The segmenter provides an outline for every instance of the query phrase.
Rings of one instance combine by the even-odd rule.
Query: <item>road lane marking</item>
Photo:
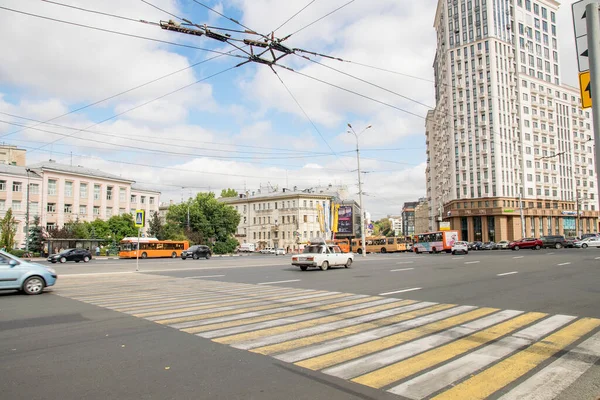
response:
[[[365,315],[374,312],[389,309],[395,307],[398,303],[397,299],[389,299],[389,298],[371,302],[338,309],[317,315],[318,318],[300,322],[284,320],[276,323],[269,323],[257,326],[245,326],[224,330],[212,331],[201,334],[202,337],[210,338],[219,343],[232,344],[236,344],[265,336],[274,335],[295,330],[335,321],[339,321],[346,318]],[[386,300],[395,300],[393,301],[384,301]]]
[[[258,283],[258,285],[268,285],[273,284],[286,283],[302,281],[300,279],[296,279],[294,280],[288,280],[280,281],[266,282]]]
[[[516,271],[512,271],[514,272],[509,272],[505,273],[497,274],[497,276],[505,276],[509,275],[518,274],[518,272]]]
[[[552,252],[548,252],[550,253],[547,253],[547,255],[553,255],[556,253]]]
[[[398,333],[379,335],[362,334],[347,343],[343,343],[339,350],[326,353],[316,357],[297,362],[296,365],[314,370],[318,370],[338,364],[402,344],[438,331],[442,331],[455,325],[479,318],[492,312],[492,309],[480,310],[482,309],[473,310],[474,307],[462,306],[437,313],[433,315],[420,318],[412,324],[408,321],[398,326]]]
[[[379,366],[399,361],[438,346],[468,335],[474,332],[498,323],[510,318],[522,312],[518,311],[506,311],[501,314],[497,313],[498,309],[484,308],[474,311],[481,313],[479,317],[489,314],[490,315],[465,324],[460,323],[448,330],[397,346],[357,359],[323,370],[324,373],[345,379],[352,379],[377,369]]]
[[[479,261],[467,261],[469,262],[465,262],[465,264],[476,264],[481,262]]]
[[[400,290],[396,291],[381,293],[378,295],[383,296],[393,294],[408,292],[415,291],[423,289],[419,287],[420,288],[413,288]]]
[[[600,320],[591,318],[583,318],[547,337],[542,341],[533,344],[526,349],[506,359],[435,397],[436,400],[449,399],[484,399],[522,376],[556,354],[575,341],[600,326]]]
[[[558,266],[562,266],[569,265],[572,263],[570,262],[566,262],[564,263],[559,263]]]
[[[453,257],[452,260],[459,260],[464,259],[464,257]]]
[[[409,380],[389,390],[391,392],[415,400],[424,398],[447,387],[452,387],[454,383],[470,376],[509,355],[522,349],[572,321],[575,317],[560,315],[550,317],[500,340],[457,359]]]
[[[600,260],[600,257],[596,257],[595,260]]]
[[[548,314],[540,313],[530,313],[513,318],[516,314],[512,312],[508,314],[511,319],[458,340],[446,345],[438,347],[420,354],[353,379],[354,382],[359,383],[375,388],[381,388],[394,382],[399,381],[412,375],[472,350],[482,346],[544,317]]]
[[[525,257],[523,256],[517,256],[513,257],[513,259],[521,259]]]
[[[343,329],[333,331],[323,334],[291,340],[273,345],[253,349],[252,351],[258,353],[267,355],[277,353],[290,353],[293,349],[302,348],[342,337],[347,337],[351,335],[379,328],[383,325],[390,325],[439,311],[454,307],[454,305],[447,304],[435,305],[437,303],[426,302],[422,302],[406,307],[412,307],[415,311],[406,312],[402,314],[373,322],[366,323]],[[301,350],[303,353],[306,349]]]
[[[405,271],[414,270],[414,268],[401,268],[403,269],[398,269],[390,270],[390,272],[398,272]]]
[[[413,261],[404,261],[400,262],[397,262],[397,264],[411,264],[415,262]]]
[[[593,365],[600,360],[600,332],[579,345],[571,351],[548,366],[500,398],[500,400],[551,400],[556,398],[582,375]]]
[[[203,276],[196,276],[186,277],[183,279],[194,279],[211,278],[219,277],[223,277],[226,275],[205,275]]]

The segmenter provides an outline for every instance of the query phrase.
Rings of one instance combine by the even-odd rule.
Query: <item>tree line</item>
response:
[[[161,240],[186,240],[192,244],[202,244],[209,245],[215,254],[223,254],[235,251],[239,244],[234,235],[241,218],[238,212],[232,207],[216,200],[215,193],[210,193],[201,193],[184,203],[171,205],[167,211],[166,222],[161,221],[160,215],[155,211],[148,219],[147,233],[151,237],[155,237]],[[124,237],[136,237],[138,233],[132,214],[114,215],[107,220],[97,219],[90,222],[77,220],[65,223],[63,227],[47,231],[41,226],[39,217],[34,217],[28,233],[29,247],[30,251],[36,253],[42,250],[43,241],[48,238],[59,239],[97,239],[117,245]],[[13,249],[15,242],[17,223],[10,208],[0,222],[0,248]],[[227,195],[222,197],[232,197],[232,189],[224,190]]]

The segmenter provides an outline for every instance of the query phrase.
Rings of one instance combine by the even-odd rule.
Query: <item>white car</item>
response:
[[[261,249],[260,252],[262,254],[275,254],[275,249],[270,247],[266,247],[268,248]]]
[[[324,271],[328,269],[331,266],[343,266],[348,269],[352,264],[354,257],[354,253],[343,253],[338,245],[329,245],[323,242],[311,242],[311,244],[305,247],[303,253],[292,256],[292,265],[300,267],[302,271],[306,271],[310,267],[319,268]]]
[[[596,247],[600,247],[600,237],[588,237],[588,238],[578,241],[574,243],[574,246],[578,248]]]
[[[505,240],[503,240],[497,243],[497,248],[500,249],[508,249],[509,242]]]
[[[468,243],[463,241],[458,241],[454,243],[451,250],[453,255],[459,252],[466,254],[468,254]]]
[[[275,251],[275,255],[285,255],[286,253],[285,249],[281,248],[277,248]]]

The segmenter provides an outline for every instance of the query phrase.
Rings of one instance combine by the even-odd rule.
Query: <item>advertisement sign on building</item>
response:
[[[338,217],[338,233],[343,234],[353,234],[353,223],[352,219],[353,215],[353,211],[352,206],[339,206]]]
[[[450,229],[450,222],[446,221],[442,222],[440,222],[440,231],[449,231]]]

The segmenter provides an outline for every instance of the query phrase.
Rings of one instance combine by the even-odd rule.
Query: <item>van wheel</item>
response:
[[[345,266],[345,268],[350,268],[352,264],[353,260],[352,262],[352,259],[349,258],[346,263]]]
[[[327,261],[323,261],[323,262],[320,267],[320,268],[322,271],[326,271],[329,267],[329,263]]]

